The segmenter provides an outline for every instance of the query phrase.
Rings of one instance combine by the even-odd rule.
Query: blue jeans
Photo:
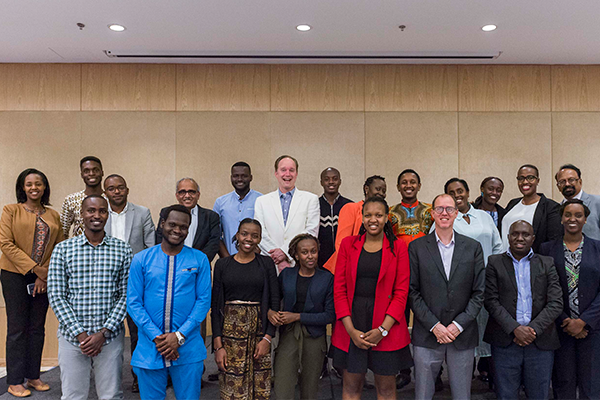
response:
[[[515,343],[511,343],[508,347],[501,347],[492,345],[492,357],[495,368],[494,381],[497,388],[497,395],[498,399],[518,399],[521,383],[524,384],[526,394],[528,399],[548,399],[554,356],[554,351],[550,350],[541,350],[533,343],[525,347],[521,347]]]

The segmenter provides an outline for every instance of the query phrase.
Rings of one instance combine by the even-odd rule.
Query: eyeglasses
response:
[[[530,183],[535,183],[538,179],[538,177],[533,175],[530,175],[526,176],[518,176],[517,178],[518,182],[522,182],[525,180],[526,180]]]
[[[567,180],[559,180],[557,183],[557,185],[561,187],[566,185],[567,183],[570,185],[574,185],[580,179],[576,178],[570,178]]]
[[[447,207],[438,206],[433,208],[433,211],[438,214],[442,214],[445,210],[447,214],[452,214],[456,212],[457,210],[457,208],[449,206]]]
[[[190,196],[194,196],[199,192],[196,190],[180,190],[176,192],[178,193],[177,194],[182,197],[189,193]]]

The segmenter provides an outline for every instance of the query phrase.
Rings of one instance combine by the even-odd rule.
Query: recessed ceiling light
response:
[[[481,28],[483,31],[488,32],[493,31],[497,29],[497,26],[492,24],[488,25],[486,25]]]
[[[113,31],[117,32],[121,32],[125,30],[127,28],[121,25],[115,24],[111,24],[107,26],[109,27],[108,28]]]
[[[311,28],[312,27],[306,24],[301,24],[296,27],[296,29],[302,32],[305,32],[310,30]]]

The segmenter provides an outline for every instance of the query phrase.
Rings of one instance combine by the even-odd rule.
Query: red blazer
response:
[[[376,351],[394,351],[405,347],[411,342],[405,317],[405,312],[409,286],[410,271],[407,245],[402,240],[396,240],[394,244],[394,255],[390,248],[388,240],[384,235],[382,261],[376,289],[372,329],[377,329],[383,322],[387,313],[397,321],[390,330],[388,336],[382,339],[378,345],[372,349]],[[337,320],[332,339],[332,345],[344,351],[348,351],[351,340],[341,320],[344,316],[351,316],[353,299],[355,290],[358,260],[365,241],[366,235],[361,236],[350,236],[342,240],[340,247],[336,267],[334,282],[334,301]]]

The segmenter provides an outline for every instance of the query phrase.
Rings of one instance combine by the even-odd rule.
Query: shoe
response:
[[[409,375],[404,374],[400,373],[402,374],[397,375],[396,380],[396,386],[398,390],[403,388],[409,384],[411,383],[411,376]]]
[[[27,383],[27,387],[31,388],[39,392],[42,392],[50,390],[50,386],[46,383],[43,383],[39,385],[35,385],[29,381]]]
[[[483,382],[487,382],[486,383],[490,381],[490,379],[488,375],[487,374],[485,375],[480,374],[479,376],[479,380]]]
[[[366,382],[364,384],[364,388],[370,390],[371,390],[375,388],[374,384]]]
[[[439,392],[444,390],[444,386],[443,382],[441,378],[441,373],[437,378],[435,384],[435,392]]]
[[[139,393],[139,385],[137,381],[137,380],[132,383],[132,387],[131,389],[132,393]]]
[[[212,382],[214,381],[218,381],[219,379],[219,375],[218,373],[208,374],[208,381]]]
[[[7,391],[12,395],[20,398],[27,397],[31,396],[31,391],[27,389],[21,392],[17,392],[15,391],[9,386]]]

